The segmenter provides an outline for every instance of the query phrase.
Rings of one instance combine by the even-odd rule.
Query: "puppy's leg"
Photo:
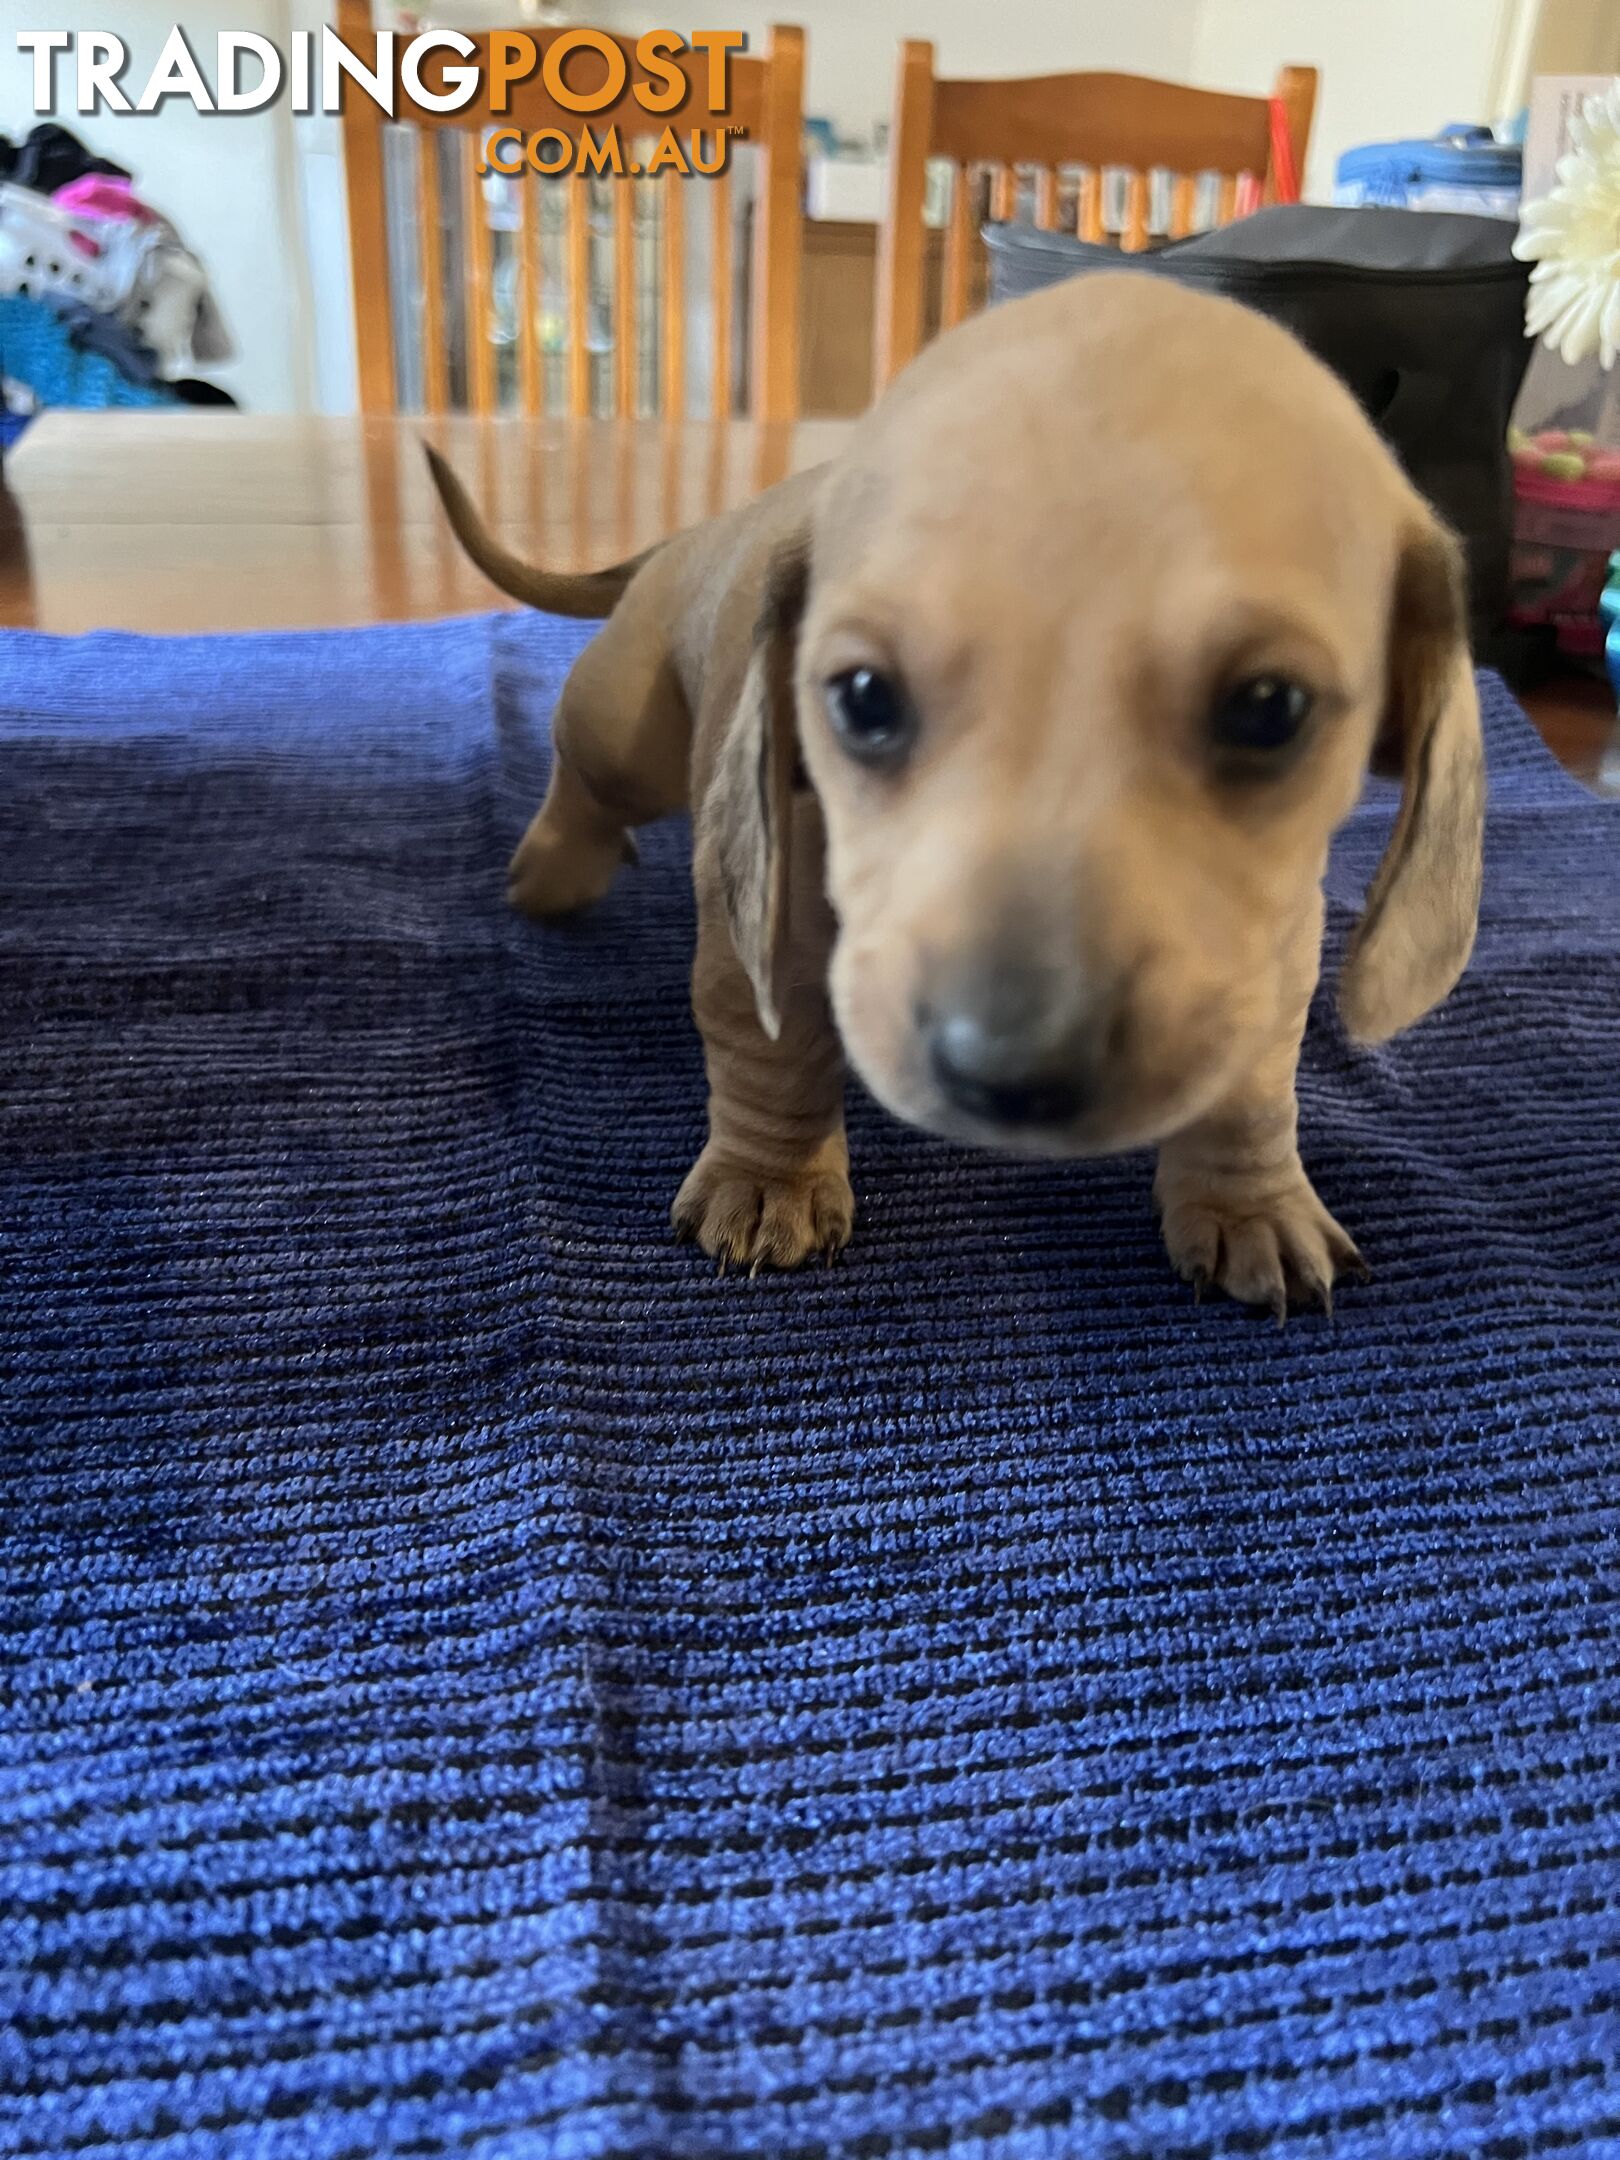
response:
[[[1354,1243],[1319,1200],[1298,1157],[1295,1082],[1299,1049],[1316,964],[1313,951],[1287,1023],[1274,1045],[1233,1093],[1214,1110],[1160,1147],[1154,1190],[1166,1245],[1177,1272],[1200,1288],[1212,1284],[1242,1302],[1268,1307],[1282,1321],[1291,1298],[1331,1307],[1332,1285],[1341,1274],[1369,1272]]]
[[[555,757],[544,804],[526,831],[509,867],[507,893],[510,904],[523,913],[540,918],[569,915],[605,896],[621,864],[631,857],[632,847],[625,818],[606,808],[559,752]]]
[[[781,996],[781,1032],[773,1042],[760,1023],[752,986],[735,954],[720,893],[701,874],[698,889],[699,934],[693,979],[694,1017],[703,1039],[709,1088],[709,1139],[671,1209],[677,1236],[695,1241],[723,1265],[792,1269],[818,1253],[830,1258],[848,1242],[855,1216],[844,1127],[844,1061],[825,987],[826,956],[831,944],[831,919],[819,890],[796,896],[796,914],[808,927],[792,944]]]
[[[508,899],[520,911],[540,917],[567,915],[605,896],[623,862],[635,859],[629,828],[672,813],[686,804],[691,723],[679,685],[661,648],[649,648],[616,619],[576,662],[560,698],[553,733],[553,765],[545,800],[514,854],[508,873]]]

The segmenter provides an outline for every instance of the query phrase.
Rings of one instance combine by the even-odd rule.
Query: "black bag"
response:
[[[1492,218],[1368,207],[1331,209],[1301,205],[1269,208],[1217,230],[1137,255],[1022,226],[987,226],[991,301],[1017,297],[1076,274],[1107,268],[1167,276],[1241,301],[1289,328],[1346,382],[1420,489],[1467,545],[1476,649],[1499,664],[1509,655],[1504,643],[1513,494],[1506,428],[1529,353],[1522,320],[1529,268],[1510,254],[1514,226]]]

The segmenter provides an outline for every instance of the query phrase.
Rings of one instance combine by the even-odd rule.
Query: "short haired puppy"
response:
[[[1171,1260],[1183,1277],[1284,1314],[1290,1299],[1321,1301],[1361,1256],[1315,1194],[1296,1148],[1295,1064],[1320,961],[1326,852],[1371,763],[1400,772],[1404,799],[1338,986],[1349,1033],[1379,1042],[1421,1017],[1455,984],[1473,944],[1481,876],[1483,761],[1458,551],[1341,385],[1284,331],[1240,307],[1137,274],[1079,280],[978,316],[929,347],[856,427],[841,457],[616,569],[574,579],[527,568],[494,543],[439,460],[434,470],[459,537],[499,585],[544,609],[611,618],[572,670],[556,715],[550,790],[511,863],[511,899],[534,916],[562,916],[603,896],[627,855],[629,828],[692,805],[698,933],[692,995],[709,1081],[708,1139],[673,1203],[675,1228],[725,1264],[790,1268],[846,1244],[854,1218],[844,1126],[845,1059],[893,1114],[953,1140],[1056,1157],[1155,1146],[1155,1195]]]

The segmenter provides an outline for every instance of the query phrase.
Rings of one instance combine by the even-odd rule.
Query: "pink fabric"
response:
[[[144,225],[158,222],[158,214],[133,194],[130,182],[114,176],[93,173],[83,175],[57,191],[52,198],[56,206],[66,212],[95,218],[126,221]]]

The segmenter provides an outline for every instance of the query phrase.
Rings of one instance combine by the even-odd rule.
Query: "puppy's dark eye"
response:
[[[1278,676],[1258,676],[1236,684],[1220,697],[1212,714],[1212,731],[1216,744],[1222,749],[1258,756],[1281,751],[1296,739],[1309,717],[1313,701],[1310,693],[1298,683]]]
[[[877,765],[894,764],[909,748],[916,732],[915,714],[903,687],[891,676],[866,666],[831,676],[826,686],[827,709],[834,730],[850,753],[862,762]]]

